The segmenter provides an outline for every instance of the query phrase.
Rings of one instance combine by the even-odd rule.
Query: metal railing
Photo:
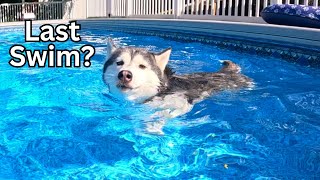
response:
[[[35,18],[35,20],[48,20],[61,19],[63,18],[64,10],[64,6],[63,2],[34,2],[30,3],[26,2],[28,3],[23,3],[1,4],[0,7],[0,22],[8,22],[23,21],[26,14],[34,14]]]

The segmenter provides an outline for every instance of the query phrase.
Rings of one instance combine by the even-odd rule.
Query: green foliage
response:
[[[5,3],[20,3],[23,1],[19,0],[0,0],[0,4]]]

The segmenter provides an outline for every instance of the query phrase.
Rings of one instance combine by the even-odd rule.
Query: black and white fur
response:
[[[122,96],[131,101],[143,103],[159,110],[155,116],[170,118],[176,117],[190,111],[194,104],[211,95],[217,92],[225,90],[234,90],[247,87],[252,87],[253,83],[251,79],[240,73],[240,67],[231,61],[224,61],[222,69],[217,72],[212,72],[208,73],[204,72],[181,75],[177,75],[167,66],[171,52],[171,47],[159,53],[151,53],[144,49],[129,47],[116,47],[110,39],[108,45],[108,57],[103,69],[103,80],[108,85],[111,92]]]

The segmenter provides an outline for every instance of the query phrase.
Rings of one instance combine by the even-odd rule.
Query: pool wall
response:
[[[319,29],[284,26],[279,25],[261,24],[237,22],[187,20],[149,19],[89,19],[77,21],[82,25],[82,29],[101,29],[131,33],[149,35],[153,35],[187,41],[198,41],[215,45],[222,48],[227,48],[233,50],[272,56],[278,57],[304,65],[316,66],[320,67],[320,31]]]

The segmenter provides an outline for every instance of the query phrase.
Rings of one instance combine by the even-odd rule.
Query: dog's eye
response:
[[[146,66],[141,64],[140,63],[139,68],[144,69],[146,68]]]
[[[124,64],[124,62],[122,61],[120,61],[116,63],[119,67],[120,66]]]

